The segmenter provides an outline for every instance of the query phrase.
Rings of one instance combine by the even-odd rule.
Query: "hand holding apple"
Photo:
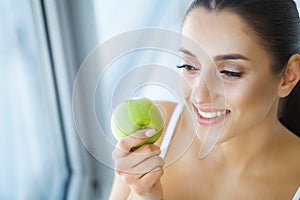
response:
[[[154,143],[161,135],[163,130],[164,122],[164,116],[162,111],[160,107],[148,98],[142,97],[135,97],[137,98],[132,98],[118,105],[115,109],[112,115],[111,122],[111,126],[112,132],[116,139],[119,140],[141,129],[155,129],[156,133],[151,137],[137,146],[138,148],[144,144],[150,143]]]

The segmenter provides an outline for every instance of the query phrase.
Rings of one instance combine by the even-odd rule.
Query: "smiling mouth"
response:
[[[199,108],[197,107],[193,104],[194,111],[197,117],[197,122],[200,124],[205,126],[217,124],[224,121],[224,120],[231,112],[230,110],[226,109],[220,110],[222,109],[215,110],[217,109],[205,108]]]

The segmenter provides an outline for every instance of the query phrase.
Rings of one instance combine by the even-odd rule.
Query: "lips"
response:
[[[202,125],[206,126],[210,125],[214,125],[224,121],[225,118],[230,114],[230,110],[226,109],[221,109],[203,108],[197,107],[193,104],[194,111],[197,117],[197,122]]]

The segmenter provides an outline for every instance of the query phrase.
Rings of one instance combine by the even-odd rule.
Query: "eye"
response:
[[[220,73],[225,75],[226,76],[230,78],[238,78],[242,77],[243,73],[241,72],[237,72],[225,70],[221,70],[223,71],[220,71]]]
[[[183,68],[188,72],[194,72],[199,70],[199,69],[191,65],[185,64],[184,65],[178,66],[176,67],[179,68]]]

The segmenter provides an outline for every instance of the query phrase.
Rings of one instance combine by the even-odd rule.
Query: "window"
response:
[[[16,0],[2,0],[0,3],[0,22],[1,26],[0,33],[0,92],[1,96],[0,101],[0,155],[1,159],[0,182],[0,199],[63,199],[65,195],[68,179],[68,160],[64,143],[62,125],[59,115],[59,108],[57,99],[53,74],[49,57],[48,47],[46,41],[41,6],[38,1]]]

